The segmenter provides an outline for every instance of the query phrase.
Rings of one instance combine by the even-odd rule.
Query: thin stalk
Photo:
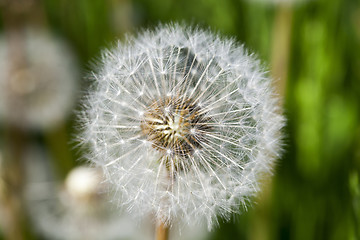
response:
[[[4,234],[5,238],[11,240],[20,240],[25,239],[24,232],[25,234],[25,225],[23,200],[22,196],[23,192],[24,178],[23,180],[24,173],[23,162],[24,154],[24,150],[26,146],[26,136],[23,131],[12,127],[7,127],[5,134],[6,139],[5,146],[4,157],[2,166],[1,177],[4,183],[0,200],[0,209],[3,214]]]
[[[272,68],[271,73],[273,77],[276,81],[276,90],[280,97],[284,98],[286,94],[287,81],[288,75],[289,62],[290,50],[292,23],[292,7],[286,4],[282,4],[278,6],[272,35],[272,49],[271,62]]]
[[[4,234],[7,240],[20,240],[25,239],[24,232],[25,225],[23,199],[22,197],[24,181],[23,176],[24,176],[23,161],[27,138],[25,131],[12,126],[9,124],[5,126],[5,131],[4,135],[5,139],[4,143],[5,143],[4,169],[1,174],[4,181],[4,191],[0,200],[2,210],[5,216],[4,226]],[[26,63],[24,55],[23,33],[19,26],[20,25],[18,20],[6,12],[3,12],[4,22],[5,28],[9,29],[7,37],[8,49],[9,59],[10,57],[9,82],[15,72],[23,67]],[[7,101],[8,106],[9,104],[9,109],[13,109],[14,98],[13,100],[9,94]]]
[[[156,240],[168,240],[169,238],[169,227],[166,226],[163,222],[159,222],[156,228]]]
[[[271,74],[275,81],[274,86],[275,90],[280,97],[279,105],[281,110],[283,103],[283,99],[285,99],[287,86],[291,38],[292,24],[292,9],[290,5],[286,4],[279,4],[277,7],[273,29],[272,36],[271,70]],[[254,216],[250,239],[267,240],[271,238],[271,230],[269,226],[270,220],[269,213],[271,201],[271,195],[273,187],[272,179],[263,183],[262,191],[258,198],[258,205],[256,209],[257,213]]]
[[[51,151],[52,155],[52,159],[54,159],[55,164],[59,174],[63,180],[66,176],[74,166],[74,162],[72,158],[71,152],[69,151],[68,144],[68,140],[67,131],[65,123],[61,123],[56,129],[47,131],[45,134],[45,140],[48,147]]]
[[[13,240],[32,239],[31,230],[28,228],[23,196],[24,192],[25,178],[24,160],[29,141],[29,133],[23,128],[14,126],[10,123],[6,123],[4,127],[4,156],[0,176],[2,184],[0,195],[0,208],[2,215],[1,223],[3,224],[3,232],[5,239]],[[34,1],[30,0],[4,0],[0,7],[3,23],[6,34],[7,48],[7,52],[9,60],[9,65],[7,80],[7,85],[17,84],[15,76],[18,71],[27,67],[28,63],[26,57],[26,52],[24,40],[25,25],[27,25],[27,15],[33,12],[34,8]],[[6,104],[8,104],[8,109],[12,110],[21,107],[17,105],[17,99],[9,93],[6,97]],[[22,85],[18,84],[19,88]]]

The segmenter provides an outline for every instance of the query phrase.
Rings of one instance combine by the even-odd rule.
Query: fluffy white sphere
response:
[[[120,205],[126,207],[128,211],[140,217],[155,213],[157,219],[170,225],[175,219],[181,219],[184,223],[193,224],[205,220],[209,229],[216,223],[218,216],[228,218],[232,212],[239,212],[249,198],[259,190],[259,182],[262,174],[270,172],[273,161],[278,156],[280,149],[280,132],[284,121],[277,108],[277,101],[270,86],[270,81],[259,65],[258,61],[242,47],[231,40],[222,38],[207,31],[175,25],[159,26],[155,31],[146,31],[134,38],[129,38],[126,43],[120,43],[112,49],[103,52],[101,65],[98,72],[93,74],[95,83],[84,104],[84,109],[81,115],[83,130],[81,141],[89,145],[91,153],[88,157],[91,162],[103,168],[107,179],[117,192],[113,199]]]
[[[65,181],[65,187],[66,191],[70,198],[74,200],[74,202],[79,203],[79,205],[84,205],[88,201],[94,200],[91,198],[96,198],[100,191],[99,192],[100,187],[101,177],[100,173],[95,169],[87,167],[77,167],[70,172]]]
[[[33,129],[39,129],[53,127],[64,119],[66,115],[71,109],[75,101],[78,87],[78,72],[73,54],[65,43],[47,32],[38,30],[26,30],[19,41],[12,41],[12,33],[10,32],[0,37],[0,120],[22,128]],[[13,57],[20,51],[23,58],[21,66],[18,66],[17,59]]]

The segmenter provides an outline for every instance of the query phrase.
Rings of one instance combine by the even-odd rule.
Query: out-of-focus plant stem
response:
[[[274,22],[272,36],[271,68],[271,74],[274,81],[273,85],[277,94],[280,96],[280,100],[279,104],[281,110],[286,94],[286,90],[288,78],[289,58],[290,52],[292,17],[292,9],[290,5],[284,3],[277,6]],[[272,222],[269,218],[270,214],[271,195],[273,187],[272,179],[264,183],[263,190],[259,196],[258,199],[257,213],[253,222],[253,230],[250,238],[254,240],[264,240],[271,239],[270,231],[272,227],[268,224]]]
[[[45,133],[45,139],[48,146],[51,151],[56,167],[61,178],[64,179],[65,177],[74,166],[74,162],[71,154],[69,150],[67,132],[65,123],[62,123],[55,129],[50,130]]]
[[[3,215],[2,224],[4,225],[3,232],[4,230],[5,239],[12,240],[20,240],[25,239],[24,234],[25,233],[24,212],[22,199],[24,180],[23,178],[24,174],[23,163],[24,155],[24,151],[26,144],[26,134],[22,131],[13,127],[7,127],[5,134],[5,139],[6,139],[4,155],[1,174],[3,179],[4,185],[3,191],[0,195],[1,212],[5,215]]]
[[[273,26],[272,42],[271,65],[271,73],[276,82],[275,88],[280,97],[285,98],[286,94],[287,81],[288,75],[289,61],[290,49],[292,25],[292,9],[290,5],[284,4],[280,4],[277,9],[275,19],[274,28]]]
[[[13,240],[20,240],[25,239],[24,235],[24,209],[22,199],[24,180],[23,178],[24,174],[23,164],[24,154],[27,139],[25,131],[12,126],[9,123],[5,128],[5,150],[2,177],[4,180],[4,193],[1,194],[2,199],[0,199],[2,211],[4,214],[3,224],[5,225],[3,230],[6,239]],[[22,33],[18,20],[10,15],[6,10],[3,12],[5,29],[8,29],[7,41],[9,46],[8,51],[11,69],[9,69],[8,84],[11,80],[12,74],[26,65],[24,53],[24,49]],[[9,109],[12,109],[11,103],[13,102],[12,99],[8,98]]]
[[[111,16],[111,23],[112,31],[117,34],[120,38],[124,37],[124,33],[128,33],[132,29],[133,25],[132,19],[133,9],[133,5],[132,0],[111,0],[110,2],[111,12],[110,10]]]
[[[24,205],[24,200],[23,196],[24,192],[25,176],[24,161],[29,139],[29,134],[24,128],[13,126],[12,123],[6,123],[4,127],[4,154],[2,168],[0,172],[0,176],[3,180],[2,192],[0,194],[0,207],[3,219],[1,221],[4,226],[3,229],[5,239],[14,240],[31,239],[30,231],[26,222],[26,213]],[[27,62],[24,39],[24,25],[27,21],[25,19],[28,12],[32,12],[34,5],[34,0],[17,0],[7,1],[5,0],[0,7],[2,14],[8,49],[7,50],[8,58],[10,62],[6,84],[11,85],[11,81],[17,81],[12,78],[18,71],[27,67]],[[9,110],[14,108],[15,99],[9,94],[6,98]]]

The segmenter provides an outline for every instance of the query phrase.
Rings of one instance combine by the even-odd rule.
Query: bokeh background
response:
[[[61,41],[69,53],[73,67],[68,69],[77,81],[64,93],[56,93],[61,87],[55,86],[47,96],[40,98],[42,102],[50,101],[57,94],[63,94],[73,101],[68,108],[53,107],[51,111],[64,112],[63,119],[49,126],[33,128],[25,124],[16,124],[6,116],[9,112],[0,112],[0,239],[20,240],[25,239],[143,239],[139,234],[135,237],[121,229],[135,228],[124,219],[120,221],[103,213],[101,218],[95,222],[84,220],[100,214],[93,209],[100,205],[92,194],[99,198],[98,187],[87,187],[86,182],[78,188],[68,187],[67,176],[75,167],[86,164],[82,157],[86,149],[80,149],[73,139],[79,127],[76,123],[74,112],[80,108],[79,100],[91,83],[87,77],[94,68],[102,50],[115,44],[118,39],[123,40],[126,34],[132,34],[144,28],[156,26],[160,23],[179,22],[209,28],[225,36],[234,38],[258,56],[274,79],[274,86],[281,98],[287,120],[282,158],[278,160],[272,180],[264,184],[264,190],[242,214],[235,216],[227,222],[220,221],[219,227],[206,234],[193,233],[192,239],[246,239],[257,240],[288,239],[305,240],[310,239],[360,239],[360,0],[273,1],[269,0],[182,0],[0,0],[0,34],[1,38],[0,53],[6,51],[7,57],[0,57],[0,63],[16,70],[22,64],[17,62],[24,55],[28,54],[24,48],[27,32],[52,34],[54,41]],[[15,106],[3,96],[9,92],[0,78],[1,94],[0,101],[7,101],[12,113],[22,106]],[[53,57],[39,47],[38,54],[45,61]],[[82,209],[78,214],[74,208],[91,205],[91,213]],[[20,90],[26,85],[26,78],[21,75]],[[100,234],[88,231],[99,228]],[[81,228],[80,233],[73,235],[77,228]],[[8,79],[15,73],[9,70]],[[21,113],[16,122],[22,122]],[[109,226],[115,223],[115,230]],[[80,222],[82,226],[74,226]],[[42,76],[47,73],[40,71]]]

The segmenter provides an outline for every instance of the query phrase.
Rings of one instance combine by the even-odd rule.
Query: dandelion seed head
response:
[[[23,58],[24,64],[18,67],[13,55],[11,44],[5,35],[0,36],[0,120],[22,128],[33,129],[41,129],[54,127],[64,119],[70,111],[76,99],[78,73],[76,69],[76,60],[66,44],[61,40],[46,32],[31,30],[24,31],[21,41],[21,46],[16,46],[18,50],[23,48]]]
[[[81,141],[88,144],[91,150],[89,160],[103,168],[108,182],[114,187],[116,194],[114,200],[133,214],[140,217],[149,214],[154,214],[158,220],[170,225],[178,219],[187,224],[206,222],[209,229],[216,225],[218,217],[228,219],[231,214],[241,211],[246,206],[246,202],[259,191],[260,180],[264,174],[271,171],[273,161],[279,156],[281,135],[280,131],[283,125],[283,118],[279,113],[277,102],[270,85],[270,80],[262,69],[258,60],[241,46],[231,40],[222,38],[207,31],[173,24],[161,26],[153,31],[148,30],[135,37],[129,37],[126,43],[120,43],[114,48],[104,52],[99,70],[94,75],[95,84],[84,103],[81,121],[84,129],[82,134]]]
[[[73,199],[76,204],[82,205],[96,198],[99,193],[101,178],[101,174],[94,169],[86,167],[77,167],[70,172],[65,181],[65,188],[71,199]]]

